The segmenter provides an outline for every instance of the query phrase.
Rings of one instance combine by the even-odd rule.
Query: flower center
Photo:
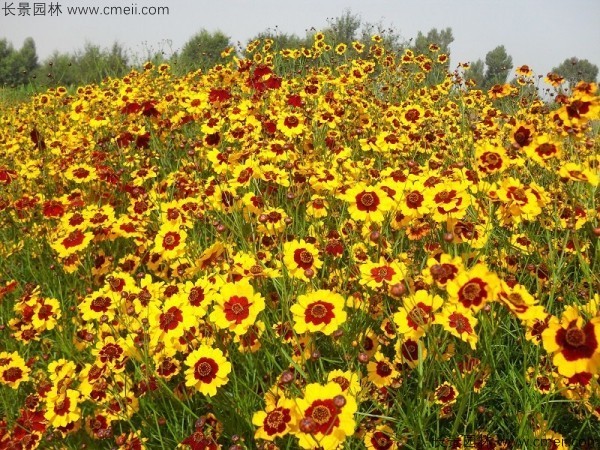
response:
[[[565,339],[568,344],[572,347],[580,347],[584,345],[586,341],[586,337],[584,332],[580,329],[576,327],[572,327],[567,330]]]
[[[300,254],[300,259],[303,263],[308,264],[312,264],[313,260],[314,260],[313,255],[309,252],[305,250],[303,250]]]
[[[323,318],[327,314],[327,310],[323,304],[317,303],[311,309],[311,315],[317,318]]]
[[[481,287],[476,283],[472,282],[465,285],[465,286],[462,293],[465,298],[470,301],[472,301],[476,299],[480,296],[481,292]]]
[[[370,193],[367,193],[363,194],[360,200],[363,205],[367,207],[371,206],[374,202],[375,200],[372,194]]]
[[[278,428],[282,424],[284,420],[284,416],[282,412],[278,410],[275,410],[268,414],[266,421],[269,426],[273,428]]]
[[[319,405],[314,408],[311,415],[312,419],[318,424],[321,425],[327,423],[331,418],[331,413],[328,407],[323,405]]]
[[[212,370],[211,364],[205,361],[201,361],[196,367],[196,372],[198,376],[202,377],[206,377],[211,374]]]

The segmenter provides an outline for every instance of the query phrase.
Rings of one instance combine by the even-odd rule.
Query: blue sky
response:
[[[426,32],[433,27],[441,28],[452,27],[455,40],[451,47],[452,64],[484,58],[486,52],[503,43],[516,66],[527,64],[539,74],[544,74],[565,59],[574,56],[589,60],[600,67],[600,0],[594,0],[372,0],[227,0],[217,1],[147,0],[57,1],[47,2],[61,5],[62,14],[53,16],[7,16],[1,6],[12,3],[16,7],[22,2],[0,2],[0,38],[6,38],[18,49],[27,36],[34,37],[41,60],[47,58],[54,50],[73,51],[82,47],[86,41],[108,48],[116,40],[130,52],[143,58],[147,51],[163,50],[169,53],[182,47],[191,36],[203,28],[223,31],[235,41],[243,43],[261,31],[277,26],[279,30],[303,36],[309,27],[324,28],[328,18],[339,16],[347,7],[367,22],[379,22],[395,28],[400,35],[407,39],[415,37],[418,31]],[[139,12],[143,6],[169,6],[169,14],[158,16],[137,15],[119,16],[98,15],[94,16],[68,15],[66,7],[87,6],[136,6]]]

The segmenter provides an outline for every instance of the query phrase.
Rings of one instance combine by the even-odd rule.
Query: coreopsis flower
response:
[[[490,272],[485,264],[479,263],[467,271],[459,273],[453,280],[449,281],[446,287],[449,296],[449,300],[454,303],[458,303],[463,307],[477,312],[483,308],[487,302],[493,299],[500,285],[500,280],[494,273]]]
[[[386,425],[378,425],[373,429],[366,432],[363,438],[363,442],[365,445],[367,450],[398,450],[398,442],[395,438],[395,433],[392,428]]]
[[[360,392],[361,388],[360,383],[360,375],[351,371],[344,371],[337,369],[328,373],[327,380],[329,382],[334,382],[340,385],[343,392],[347,392],[348,394],[356,397]]]
[[[305,128],[304,122],[304,118],[298,114],[294,113],[290,113],[282,112],[279,119],[277,123],[277,127],[286,137],[290,138],[294,138],[300,135],[304,132]]]
[[[216,295],[216,299],[213,310],[209,317],[211,322],[221,329],[225,329],[231,331],[237,335],[241,335],[245,334],[250,326],[254,324],[259,313],[265,309],[265,301],[261,294],[255,292],[252,286],[247,279],[243,279],[236,283],[227,283],[221,287],[220,292]]]
[[[74,164],[67,169],[64,173],[65,178],[76,183],[80,184],[89,182],[97,179],[98,175],[96,169],[86,164]]]
[[[458,395],[458,392],[455,386],[454,386],[448,382],[444,382],[435,389],[434,394],[434,402],[438,404],[445,405],[450,405],[455,403]]]
[[[321,332],[326,335],[330,335],[340,327],[346,320],[347,315],[344,309],[346,301],[340,294],[327,290],[320,290],[304,295],[300,295],[295,304],[290,307],[290,311],[293,315],[294,321],[294,331],[299,334],[307,332]]]
[[[185,250],[185,243],[187,236],[186,231],[179,226],[174,226],[168,222],[161,226],[158,233],[155,238],[153,251],[166,259],[174,259],[184,254]]]
[[[536,136],[532,142],[525,147],[526,154],[534,161],[543,166],[547,166],[547,162],[553,159],[560,160],[562,152],[562,144],[556,139],[546,134],[542,135]]]
[[[393,319],[396,326],[396,332],[403,335],[406,338],[410,338],[417,339],[424,335],[435,317],[437,310],[441,308],[444,302],[440,296],[432,295],[424,290],[419,290],[413,295],[409,296],[404,299],[404,303],[400,310],[394,314]]]
[[[104,317],[109,321],[111,321],[115,318],[115,314],[122,304],[122,297],[119,293],[113,292],[108,289],[104,288],[87,295],[84,299],[78,306],[78,308],[82,316],[85,321],[99,320]]]
[[[50,246],[58,253],[59,258],[67,258],[77,252],[86,248],[93,239],[93,233],[85,231],[79,228],[67,230],[58,237]]]
[[[510,134],[511,139],[512,143],[515,147],[525,147],[529,145],[532,141],[535,133],[535,128],[533,124],[524,122],[517,122],[513,127]]]
[[[502,172],[508,168],[509,164],[509,159],[504,149],[498,145],[493,145],[489,141],[485,141],[483,144],[476,147],[475,155],[476,161],[476,168],[482,177]]]
[[[252,422],[257,428],[254,435],[255,439],[262,439],[272,441],[276,438],[284,436],[296,429],[297,425],[297,418],[295,412],[295,400],[281,396],[273,403],[267,405],[264,411],[255,412],[252,418]]]
[[[20,383],[29,381],[29,374],[31,371],[21,356],[16,352],[9,353],[5,352],[0,352],[0,383],[7,385],[13,389],[18,389]]]
[[[559,171],[559,175],[564,178],[574,181],[579,181],[586,182],[595,187],[599,186],[599,176],[590,169],[577,163],[569,162],[563,165],[562,165]]]
[[[218,388],[226,384],[229,380],[228,376],[232,367],[230,361],[229,363],[220,349],[202,345],[187,356],[185,363],[188,368],[185,372],[186,381],[185,382],[186,386],[193,387],[198,391],[205,395],[212,396],[216,395]]]
[[[439,259],[433,258],[429,258],[427,261],[427,267],[423,269],[423,273],[424,281],[429,284],[435,281],[438,287],[445,288],[448,282],[456,278],[457,274],[464,272],[464,265],[460,257],[453,257],[448,254],[444,253],[440,255]]]
[[[386,213],[392,209],[394,204],[393,200],[378,186],[368,186],[361,183],[347,190],[340,198],[348,203],[348,212],[353,220],[366,222],[383,223]]]
[[[463,219],[467,207],[471,204],[470,196],[467,191],[468,184],[461,182],[450,182],[446,183],[439,183],[431,189],[431,196],[430,205],[432,218],[437,222],[444,222],[449,219]]]
[[[200,319],[204,317],[213,301],[216,298],[217,286],[210,282],[208,278],[204,277],[198,279],[194,282],[188,281],[183,285],[181,291],[175,294],[191,307],[191,310],[196,318]]]
[[[296,400],[296,409],[295,413],[298,418],[299,428],[293,433],[299,438],[299,446],[304,449],[312,449],[318,446],[324,450],[335,450],[345,441],[347,436],[351,436],[354,432],[356,425],[354,418],[357,408],[356,400],[348,394],[343,392],[340,386],[332,381],[324,385],[313,383],[306,385],[304,397]]]
[[[390,360],[380,352],[376,352],[374,356],[374,360],[369,362],[367,365],[367,379],[379,388],[389,386],[395,381],[399,374]]]
[[[509,286],[506,282],[502,281],[498,292],[497,299],[522,321],[529,322],[540,317],[544,317],[545,313],[543,306],[537,305],[538,301],[530,294],[525,286],[516,283],[514,286]]]
[[[36,303],[34,307],[33,315],[31,318],[31,322],[34,328],[40,332],[47,330],[51,330],[55,328],[57,321],[62,315],[59,301],[54,298],[40,298]]]
[[[124,340],[121,337],[116,339],[112,336],[107,336],[97,341],[96,347],[92,350],[92,354],[96,357],[97,364],[110,367],[114,372],[122,371],[128,357],[128,348]]]
[[[594,374],[600,373],[600,316],[587,320],[581,315],[579,309],[575,306],[567,306],[560,319],[552,316],[547,327],[542,333],[542,338],[544,349],[553,356],[552,362],[558,369],[559,374],[568,377],[580,372],[588,372]]]
[[[306,214],[311,217],[317,219],[328,216],[328,210],[329,204],[324,197],[316,194],[314,194],[311,197],[310,203],[309,201],[306,208]]]
[[[395,261],[387,262],[382,256],[378,262],[373,262],[369,261],[360,265],[360,271],[361,275],[360,280],[360,284],[376,289],[386,285],[394,285],[403,281],[407,273],[407,269],[404,263],[399,261]]]
[[[500,187],[496,192],[498,197],[503,203],[503,207],[497,211],[503,220],[511,219],[517,223],[524,219],[531,220],[538,216],[542,211],[539,199],[530,187],[523,185],[517,178],[509,177],[502,180]]]
[[[475,349],[478,338],[475,328],[478,320],[473,316],[473,312],[459,304],[447,304],[435,318],[433,323],[442,325],[444,329],[453,335],[466,342],[470,345],[473,350]]]
[[[163,343],[168,346],[172,345],[174,342],[183,336],[185,332],[197,324],[197,316],[194,309],[185,298],[179,295],[174,295],[165,300],[161,306],[152,304],[148,317],[149,325],[152,335],[152,343]]]
[[[46,398],[46,408],[45,417],[49,424],[55,428],[68,426],[70,423],[75,422],[80,419],[81,413],[79,406],[80,393],[75,390],[71,389],[67,389],[63,392],[55,391],[56,390],[51,391]]]
[[[315,272],[322,267],[323,263],[319,258],[319,250],[312,244],[301,240],[299,241],[285,242],[283,249],[283,260],[289,274],[294,278],[298,278],[304,281],[309,281],[309,277],[306,276],[307,272],[312,271],[313,275],[317,273]]]
[[[429,189],[425,187],[421,181],[417,180],[410,180],[403,184],[403,188],[397,195],[397,205],[400,212],[407,218],[419,218],[429,213],[433,205],[431,203],[431,193]]]
[[[420,340],[411,338],[403,339],[400,338],[396,340],[395,351],[396,352],[394,362],[399,367],[416,368],[420,360],[423,361],[427,358],[427,349]]]

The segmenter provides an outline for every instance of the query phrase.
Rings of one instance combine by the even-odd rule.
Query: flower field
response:
[[[526,65],[517,69],[518,83],[481,92],[462,77],[464,66],[448,72],[447,57],[432,47],[429,55],[388,52],[375,35],[371,46],[329,45],[318,32],[312,49],[275,51],[268,40],[251,42],[243,59],[225,51],[222,65],[176,77],[169,66],[148,64],[124,77],[70,90],[57,88],[0,110],[0,449],[105,449],[430,449],[600,448],[600,125],[600,102],[596,84],[582,83],[565,90],[555,75],[546,78],[556,88],[552,103],[542,102],[531,88],[540,80]]]

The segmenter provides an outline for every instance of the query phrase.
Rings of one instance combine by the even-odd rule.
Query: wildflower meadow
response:
[[[466,63],[450,69],[448,57],[433,44],[428,54],[388,50],[378,35],[367,44],[335,44],[316,32],[313,47],[299,50],[273,49],[270,39],[252,41],[242,55],[229,48],[213,68],[177,76],[167,64],[148,63],[123,77],[74,88],[57,87],[0,108],[0,449],[369,449],[600,449],[600,101],[596,83],[566,84],[558,75],[539,76],[526,66],[516,68],[517,83],[497,85],[484,92],[464,77]],[[540,98],[535,88],[545,79],[554,92],[551,99]]]

